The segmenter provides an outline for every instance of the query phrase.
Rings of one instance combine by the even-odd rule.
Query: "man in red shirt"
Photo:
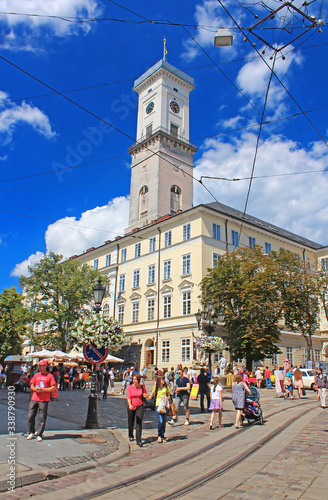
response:
[[[42,441],[42,437],[45,427],[47,417],[48,403],[50,400],[50,394],[56,387],[56,383],[52,374],[47,371],[48,361],[44,359],[39,362],[39,371],[32,378],[30,382],[30,387],[32,392],[32,396],[29,405],[29,410],[27,420],[28,420],[29,434],[26,440],[31,440],[35,436],[37,437],[37,441]],[[37,431],[35,434],[35,421],[38,410],[39,410],[39,418]]]
[[[266,388],[268,389],[272,389],[271,380],[271,371],[267,366],[265,370],[265,374]]]

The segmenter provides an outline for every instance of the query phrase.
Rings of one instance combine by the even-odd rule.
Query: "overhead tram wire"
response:
[[[273,74],[278,82],[289,96],[305,118],[320,138],[324,144],[328,147],[328,143],[326,141],[311,121],[293,96],[280,79],[277,74],[273,70]],[[256,52],[271,72],[272,70],[270,66],[260,52],[253,45],[246,34],[223,4],[221,0],[218,0],[219,3],[234,23]]]

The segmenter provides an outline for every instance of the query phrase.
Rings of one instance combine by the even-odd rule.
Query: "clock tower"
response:
[[[137,129],[137,141],[128,149],[132,157],[131,173],[129,228],[125,231],[129,232],[134,229],[148,224],[162,216],[175,214],[179,210],[187,210],[193,206],[193,156],[197,149],[189,140],[189,92],[195,88],[193,79],[167,62],[162,59],[136,80],[133,89],[139,94]]]

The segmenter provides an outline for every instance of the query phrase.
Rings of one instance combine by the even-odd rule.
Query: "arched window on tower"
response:
[[[141,218],[147,216],[148,212],[148,188],[147,186],[143,186],[140,190],[139,195],[139,218]]]
[[[181,210],[181,190],[178,186],[174,185],[171,188],[171,214],[175,214],[178,210]]]

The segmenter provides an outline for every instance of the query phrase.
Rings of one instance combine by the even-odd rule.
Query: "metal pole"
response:
[[[86,429],[90,429],[99,428],[98,413],[98,404],[97,381],[97,375],[95,371],[95,365],[93,365],[93,371],[91,377],[90,395],[89,395],[87,419],[86,418],[85,427]]]

